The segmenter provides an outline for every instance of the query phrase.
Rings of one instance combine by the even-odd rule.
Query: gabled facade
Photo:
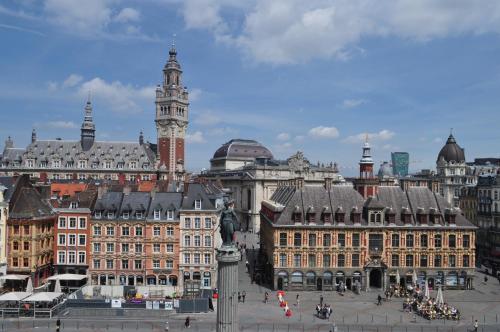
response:
[[[54,235],[53,230],[57,215],[48,202],[48,197],[43,197],[37,189],[32,186],[27,175],[18,178],[16,182],[14,191],[9,203],[9,215],[7,221],[7,247],[8,267],[7,272],[11,274],[26,274],[31,276],[35,287],[42,284],[44,279],[53,274],[53,247]]]

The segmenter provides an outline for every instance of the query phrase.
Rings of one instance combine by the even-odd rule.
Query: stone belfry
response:
[[[157,153],[158,167],[162,177],[167,176],[172,179],[181,179],[184,173],[185,149],[185,135],[188,123],[188,107],[189,105],[187,88],[182,85],[182,72],[181,67],[177,59],[177,52],[173,43],[169,53],[169,58],[163,70],[163,82],[162,86],[158,85],[156,91],[156,115],[155,119],[157,131],[158,143]]]

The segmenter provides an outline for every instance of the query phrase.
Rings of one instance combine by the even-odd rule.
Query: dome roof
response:
[[[393,171],[391,165],[386,161],[384,161],[381,165],[379,169],[378,176],[380,178],[393,177]]]
[[[213,159],[225,158],[248,159],[263,158],[272,159],[274,158],[271,152],[264,146],[255,140],[233,139],[228,142],[222,145],[213,155]]]
[[[455,139],[451,133],[446,142],[446,143],[440,151],[437,160],[438,162],[442,158],[447,162],[453,161],[456,162],[465,162],[465,158],[464,149],[462,148],[457,144]]]

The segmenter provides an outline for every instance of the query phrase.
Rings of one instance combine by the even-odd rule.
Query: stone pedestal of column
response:
[[[234,246],[222,246],[217,252],[216,258],[218,262],[218,278],[217,283],[219,296],[217,303],[217,332],[239,332],[237,291],[238,289],[238,263],[240,260],[241,255],[238,249]]]

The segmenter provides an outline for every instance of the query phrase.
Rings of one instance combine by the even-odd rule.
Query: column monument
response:
[[[221,247],[217,250],[216,258],[218,262],[218,279],[217,284],[219,295],[217,306],[217,332],[235,332],[239,331],[237,294],[238,290],[238,265],[241,255],[234,242],[235,225],[238,221],[234,209],[234,201],[227,201],[221,213],[220,222],[220,230],[223,243]]]

